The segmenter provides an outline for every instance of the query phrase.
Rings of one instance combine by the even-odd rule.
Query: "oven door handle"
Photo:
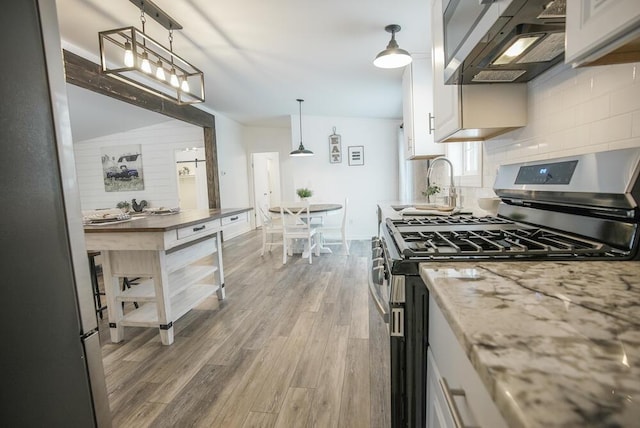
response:
[[[376,289],[376,285],[373,280],[373,269],[369,269],[368,281],[369,285],[369,291],[372,298],[378,311],[382,317],[384,322],[389,325],[389,311],[386,309],[384,304]],[[379,267],[382,268],[382,266]]]

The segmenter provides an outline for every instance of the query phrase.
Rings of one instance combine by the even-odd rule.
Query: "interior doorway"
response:
[[[204,148],[190,148],[184,149],[176,150],[175,154],[176,162],[176,172],[178,187],[179,206],[181,210],[194,209],[208,209],[208,200],[205,153]]]
[[[276,206],[280,203],[281,197],[279,156],[279,152],[267,152],[263,153],[252,153],[253,184],[254,190],[254,211],[256,214],[256,227],[262,226],[262,219],[260,215],[260,207],[271,206]]]

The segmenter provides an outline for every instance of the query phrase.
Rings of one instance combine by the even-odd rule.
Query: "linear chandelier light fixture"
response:
[[[376,57],[373,62],[376,67],[383,68],[398,68],[403,67],[412,62],[412,56],[405,50],[400,48],[395,39],[395,33],[399,32],[401,29],[400,25],[393,24],[385,26],[385,31],[391,33],[391,38],[385,50],[381,51]]]
[[[313,156],[314,154],[313,152],[305,148],[303,144],[302,133],[302,121],[301,106],[304,101],[303,99],[299,99],[295,100],[299,103],[299,113],[300,135],[300,143],[297,149],[290,152],[290,156],[296,157],[309,156]]]
[[[173,52],[173,31],[183,29],[181,25],[149,0],[129,0],[140,9],[141,31],[132,26],[99,32],[99,40],[102,72],[150,93],[179,104],[192,104],[205,101],[203,72]],[[169,49],[145,34],[146,16],[149,16],[169,31]]]

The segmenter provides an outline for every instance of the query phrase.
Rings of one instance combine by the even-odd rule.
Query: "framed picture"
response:
[[[105,191],[109,192],[130,191],[143,190],[144,186],[141,149],[141,145],[131,145],[127,146],[101,147],[101,159]]]
[[[334,129],[334,133],[329,136],[329,147],[330,163],[342,163],[341,146],[341,136],[335,133],[335,127]]]
[[[364,146],[348,146],[349,166],[355,166],[364,165]]]

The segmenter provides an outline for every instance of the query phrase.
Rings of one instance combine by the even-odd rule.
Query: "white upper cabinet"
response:
[[[442,147],[434,143],[432,114],[433,95],[431,78],[432,74],[431,63],[428,58],[415,58],[405,69],[403,76],[403,112],[404,146],[406,159],[433,158],[444,154]]]
[[[431,19],[432,42],[433,86],[434,133],[436,142],[482,141],[526,125],[527,121],[527,88],[525,83],[457,85],[445,85],[444,78],[443,2],[447,0],[432,0]]]
[[[640,2],[636,0],[577,0],[567,2],[565,63],[570,63],[574,66],[624,63],[640,61]]]

